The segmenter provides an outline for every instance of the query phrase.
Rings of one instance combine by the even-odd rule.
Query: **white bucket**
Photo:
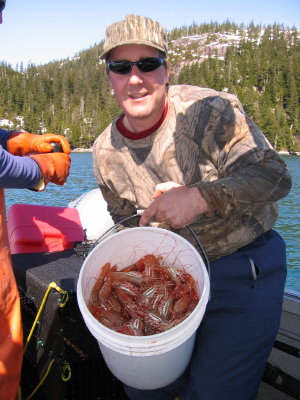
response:
[[[204,263],[199,253],[187,240],[173,232],[164,229],[149,227],[138,227],[123,230],[105,239],[96,246],[86,258],[81,268],[77,285],[77,296],[79,307],[85,322],[90,332],[97,340],[102,354],[109,369],[120,381],[128,385],[139,389],[148,390],[163,387],[175,381],[183,372],[189,363],[193,349],[196,331],[203,317],[209,297],[210,286],[208,274]],[[148,253],[163,257],[167,265],[173,265],[191,274],[197,282],[200,299],[195,309],[186,319],[176,326],[164,332],[148,336],[133,336],[121,334],[106,327],[96,320],[88,310],[87,305],[92,288],[102,266],[107,262],[117,266],[121,269],[135,262]]]

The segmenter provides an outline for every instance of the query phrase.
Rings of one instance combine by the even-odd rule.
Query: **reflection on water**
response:
[[[44,192],[38,193],[26,189],[22,190],[10,189],[5,191],[6,195],[6,202],[7,210],[13,203],[23,203],[58,206],[65,207],[70,202],[89,190],[97,186],[94,178],[92,164],[92,158],[91,153],[71,153],[72,162],[70,175],[65,186],[57,186],[50,183]],[[286,287],[300,292],[300,211],[299,207],[300,189],[300,157],[294,156],[285,156],[284,159],[288,165],[293,178],[293,186],[292,190],[288,196],[279,202],[280,208],[280,215],[275,227],[285,240],[287,245],[288,274]]]

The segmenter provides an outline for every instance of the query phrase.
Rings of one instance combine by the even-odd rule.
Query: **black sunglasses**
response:
[[[1,0],[0,1],[0,12],[2,12],[4,10],[5,6],[5,2]]]
[[[153,71],[157,69],[162,65],[163,65],[165,61],[163,57],[150,57],[146,58],[143,58],[135,62],[123,60],[113,61],[109,61],[107,64],[109,70],[115,73],[124,75],[130,73],[131,71],[133,66],[136,65],[141,72],[149,72]]]

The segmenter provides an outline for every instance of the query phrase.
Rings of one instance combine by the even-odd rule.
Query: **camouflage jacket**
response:
[[[236,96],[210,89],[186,85],[174,85],[169,88],[169,106],[167,116],[157,131],[144,139],[132,140],[126,138],[117,131],[116,120],[96,139],[93,151],[94,169],[96,180],[108,205],[108,209],[115,222],[135,213],[137,209],[145,209],[152,201],[152,195],[157,183],[172,181],[188,186],[197,186],[209,205],[208,213],[199,216],[191,226],[200,239],[209,259],[213,260],[232,253],[273,227],[278,214],[277,201],[288,194],[291,187],[291,178],[285,164],[256,125],[245,113]],[[180,233],[186,236],[183,228]]]

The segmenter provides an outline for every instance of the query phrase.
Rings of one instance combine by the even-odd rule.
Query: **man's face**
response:
[[[141,72],[135,64],[129,73],[122,75],[109,70],[109,81],[115,95],[116,100],[124,112],[130,129],[134,131],[139,131],[147,129],[155,124],[160,118],[165,106],[166,96],[166,87],[169,77],[168,69],[163,65],[151,72]],[[112,50],[110,54],[109,61],[125,60],[128,61],[137,61],[149,57],[160,57],[159,51],[151,47],[144,45],[123,45]]]
[[[0,0],[0,25],[2,22],[2,12],[5,6],[5,0]]]

